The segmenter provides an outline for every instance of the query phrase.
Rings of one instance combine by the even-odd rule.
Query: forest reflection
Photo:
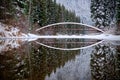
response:
[[[98,80],[96,79],[101,80],[107,79],[110,80],[115,79],[117,80],[119,78],[118,73],[118,69],[117,71],[119,64],[118,66],[117,60],[118,62],[118,54],[120,54],[117,50],[120,50],[116,48],[118,47],[114,48],[116,47],[110,44],[99,44],[99,46],[98,44],[92,52],[91,57],[91,61],[90,65],[91,67],[91,71],[92,79],[94,80]]]
[[[43,47],[43,46],[38,45],[33,42],[34,43],[28,43],[24,44],[18,48],[14,48],[10,50],[6,51],[2,51],[2,53],[0,53],[0,60],[1,68],[0,66],[1,72],[0,70],[1,79],[5,80],[10,79],[30,79],[35,80],[39,79],[42,80],[44,79],[46,75],[51,75],[49,74],[53,71],[55,72],[57,67],[61,67],[64,66],[64,65],[68,60],[75,59],[75,55],[79,54],[79,51],[63,51],[55,50]],[[13,75],[15,76],[12,76]],[[35,77],[32,77],[33,76]]]
[[[0,80],[55,80],[119,80],[120,78],[120,45],[119,47],[120,42],[114,42],[119,45],[113,45],[110,43],[102,43],[90,48],[73,51],[65,51],[52,49],[39,45],[34,42],[29,42],[21,40],[15,41],[17,40],[6,40],[0,39]],[[120,8],[116,6],[120,5],[119,0],[90,0],[77,0],[1,0],[0,5],[0,23],[5,24],[4,29],[8,30],[8,33],[12,26],[13,27],[18,27],[23,33],[27,33],[30,32],[35,33],[33,29],[39,28],[46,25],[59,22],[79,22],[87,24],[90,22],[94,22],[88,24],[91,24],[96,27],[106,30],[112,29],[113,31],[108,33],[114,34],[112,33],[116,34],[116,31],[119,31],[120,27],[116,25],[114,26],[109,26],[112,24],[116,22],[116,16],[119,22],[119,14],[115,15],[120,12],[119,11],[116,13],[116,9]],[[80,13],[85,15],[76,16],[76,11],[80,12]],[[60,31],[58,28],[57,31],[59,31],[64,34],[68,33],[66,29],[66,31]],[[76,34],[80,32],[78,31],[74,32],[68,31],[72,33],[69,34]],[[0,33],[1,36],[5,32],[0,30],[0,32],[4,32],[2,34]],[[71,9],[67,9],[66,6],[70,8]],[[92,19],[93,21],[88,21]],[[88,17],[91,18],[91,19],[88,19]],[[31,11],[29,11],[30,9],[31,7]],[[8,25],[10,26],[5,26]],[[109,28],[112,27],[114,28]],[[63,42],[65,41],[60,41]]]

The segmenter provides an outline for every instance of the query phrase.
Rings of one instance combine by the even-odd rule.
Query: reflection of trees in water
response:
[[[109,45],[97,45],[95,48],[95,49],[91,55],[91,71],[92,79],[95,80],[116,80],[117,76],[116,78],[117,75],[116,70],[116,52],[115,48],[114,48]]]
[[[116,63],[117,69],[116,74],[117,72],[117,79],[120,79],[120,74],[119,76],[120,72],[120,47],[118,45],[117,50],[117,62]]]
[[[116,57],[118,53],[118,51],[116,50],[115,47],[114,48],[110,45],[109,44],[101,45],[101,44],[96,46],[95,49],[91,55],[91,74],[92,74],[92,78],[93,80],[118,80],[118,78],[119,76],[118,76],[117,65],[116,64],[117,63],[117,59],[119,59]],[[99,28],[104,28],[105,29],[105,28],[111,29],[112,31],[109,30],[110,31],[110,33],[113,33],[115,30],[112,30],[115,29],[115,26],[114,25],[111,25],[114,20],[116,14],[116,2],[117,2],[117,0],[91,0],[91,13],[93,14],[91,16],[94,22],[95,22],[95,26]],[[111,27],[114,27],[113,29],[111,29]],[[110,27],[110,25],[112,26]],[[108,32],[108,31],[107,32]],[[113,32],[112,32],[113,31]]]
[[[113,80],[117,79],[117,75],[118,73],[116,71],[116,55],[117,51],[115,49],[108,45],[98,45],[99,46],[96,46],[94,51],[92,52],[94,53],[90,56],[92,57],[91,62],[91,68],[92,78],[96,80],[105,80],[105,79],[109,80]],[[114,19],[115,17],[115,15],[116,1],[114,0],[109,1],[109,0],[102,1],[100,0],[92,0],[91,3],[91,10],[93,21],[94,21],[96,26],[100,28],[108,27]],[[114,27],[116,26],[111,26]]]
[[[21,45],[24,45],[25,42],[24,39],[16,39],[18,40],[14,39],[6,39],[4,40],[0,40],[0,54],[4,54],[4,52],[5,52],[9,51],[7,52],[14,50],[14,49],[18,49],[21,48]]]
[[[29,75],[29,67],[26,53],[25,48],[27,47],[22,47],[18,49],[14,49],[10,51],[4,52],[3,51],[1,55],[0,53],[0,80],[19,80],[20,79],[21,80],[26,79]]]
[[[40,47],[35,49],[36,48],[32,48],[31,59],[32,74],[31,72],[32,76],[34,76],[34,80],[41,79],[39,80],[44,80],[44,79],[46,75],[50,75],[52,72],[53,70],[55,73],[56,69],[57,68],[63,66],[65,63],[66,62],[71,59],[74,59],[75,55],[79,53],[79,51],[60,51],[51,49],[45,48],[41,46]]]
[[[21,80],[26,79],[39,80],[37,79],[41,80],[45,80],[44,79],[46,75],[50,75],[51,72],[56,70],[56,68],[63,66],[65,63],[66,62],[71,59],[74,59],[75,55],[79,53],[79,51],[61,51],[50,49],[37,45],[33,44],[30,51],[30,55],[25,53],[29,53],[27,52],[28,46],[26,45],[24,45],[17,49],[14,49],[10,51],[5,52],[2,54],[0,54],[0,80],[13,80],[19,79]]]
[[[37,48],[39,47],[32,47],[32,49],[28,52],[32,53],[30,55],[30,60],[29,59],[29,53],[28,55],[25,53],[28,53],[26,49],[27,49],[28,46],[23,46],[18,49],[11,49],[11,51],[4,52],[4,54],[0,54],[0,80],[22,80],[26,79],[30,80],[31,78],[31,74],[35,79],[33,80],[43,80],[46,75],[49,74],[58,67],[59,67],[65,64],[65,62],[75,57],[76,53],[77,52],[70,52],[58,51],[50,49],[45,49],[45,48],[40,46],[38,50]],[[39,23],[39,25],[44,25],[56,22],[65,21],[73,21],[80,22],[80,21],[79,17],[76,17],[75,13],[66,10],[64,6],[58,5],[54,2],[51,1],[53,0],[33,0],[32,3],[31,22]],[[21,29],[26,33],[28,29],[28,20],[26,20],[27,15],[29,11],[28,10],[30,1],[28,0],[2,0],[0,4],[1,4],[0,7],[1,12],[0,13],[0,22],[5,22],[3,23],[9,24],[13,26],[17,26]],[[31,64],[29,66],[29,62],[31,60]],[[10,29],[9,26],[8,29]],[[12,40],[11,44],[13,42]],[[64,20],[63,18],[64,16]],[[34,27],[36,27],[35,25]],[[56,14],[53,14],[54,13]],[[34,26],[34,23],[33,24]]]

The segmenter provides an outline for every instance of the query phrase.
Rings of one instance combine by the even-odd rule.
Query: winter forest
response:
[[[0,80],[120,80],[120,40],[116,41],[88,39],[57,39],[40,39],[36,40],[32,39],[33,40],[25,39],[12,39],[9,37],[29,37],[28,32],[37,35],[52,35],[50,34],[57,35],[79,35],[81,36],[85,34],[94,34],[94,32],[97,36],[100,32],[85,26],[88,25],[93,26],[100,29],[100,30],[104,31],[106,36],[109,36],[109,34],[116,35],[120,35],[120,0],[0,0]],[[36,30],[44,26],[55,23],[59,23],[60,22],[74,22],[83,24],[87,25],[59,25],[51,27],[41,30],[37,32]],[[79,48],[75,50],[59,50],[59,46],[61,48]],[[85,46],[89,46],[91,47],[81,49],[78,47],[83,47]],[[53,46],[50,48],[43,45]],[[89,45],[95,44],[93,47]],[[58,47],[54,50],[53,47]]]

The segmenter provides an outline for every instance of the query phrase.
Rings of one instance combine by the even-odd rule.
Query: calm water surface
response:
[[[34,41],[30,42],[24,41],[24,42],[12,40],[0,40],[0,80],[119,80],[120,78],[120,51],[120,41],[115,41],[111,42],[109,41],[105,41],[95,46],[88,48],[79,50],[69,51],[58,50],[47,48],[38,44],[37,45]],[[91,3],[91,5],[89,0],[80,0],[80,3],[81,4],[85,3],[84,8],[78,8],[81,6],[78,6],[74,9],[75,4],[77,4],[78,1],[79,3],[79,0],[74,1],[74,0],[68,1],[70,0],[66,0],[66,1],[62,0],[59,2],[60,0],[57,0],[57,2],[62,4],[67,8],[69,7],[70,9],[70,5],[67,5],[68,2],[70,2],[71,6],[72,11],[73,10],[73,8],[79,17],[80,16],[83,23],[92,25],[96,26],[102,29],[106,29],[106,26],[110,26],[115,21],[114,17],[115,15],[114,6],[114,0],[113,1],[113,2],[107,2],[110,1],[108,0],[100,2],[102,3],[98,3],[94,0],[90,0],[94,3]],[[88,14],[84,15],[78,15],[77,11],[83,11],[81,10],[86,11],[85,10],[89,11]],[[104,8],[102,8],[106,5],[106,1],[108,5]],[[63,46],[69,47],[70,45],[68,46],[67,44]],[[97,13],[96,10],[100,10]],[[89,24],[87,20],[90,20]],[[91,14],[92,15],[91,19],[90,18]],[[53,44],[51,44],[55,46],[57,45]],[[109,6],[110,7],[112,8],[110,10]],[[93,18],[93,22],[90,21],[92,20]],[[16,46],[18,47],[16,49],[15,45]],[[89,12],[91,11],[92,13]]]
[[[78,50],[76,51],[65,51],[50,49],[39,45],[34,42],[30,42],[32,43],[26,43],[16,49],[10,49],[9,47],[8,44],[6,48],[9,48],[9,50],[7,51],[2,51],[0,55],[0,70],[1,68],[0,75],[2,80],[7,80],[9,79],[14,80],[18,79],[21,80],[25,79],[32,80],[86,80],[99,79],[103,80],[106,79],[110,79],[110,80],[119,78],[119,60],[120,50],[120,46],[116,46],[110,43],[106,42],[100,43],[100,44],[90,48]]]

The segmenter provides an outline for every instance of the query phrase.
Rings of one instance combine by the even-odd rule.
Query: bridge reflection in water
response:
[[[99,42],[100,44],[100,40],[91,40],[87,39],[89,40],[85,39],[74,39],[70,38],[72,39],[39,39],[35,42],[37,43],[44,46],[55,49],[64,50],[77,50],[85,48],[94,46],[96,43],[96,46]]]
[[[57,23],[48,25],[40,28],[36,30],[40,36],[39,38],[37,41],[37,43],[51,48],[65,50],[72,50],[76,49],[74,48],[79,49],[83,47],[91,45],[100,41],[101,40],[87,39],[72,39],[73,36],[70,35],[80,36],[86,34],[99,34],[103,32],[103,31],[99,29],[92,26],[86,25],[81,23],[71,22],[60,22],[62,23]],[[47,39],[47,35],[48,37],[53,36],[54,34],[56,38],[49,38]],[[45,39],[41,39],[40,37],[43,36],[43,38],[46,36],[46,38]],[[67,34],[69,37],[68,39],[66,36]],[[61,35],[64,35],[65,38],[61,38],[64,37]],[[61,37],[60,39],[58,38]]]
[[[109,73],[113,72],[112,76],[116,73],[116,70],[114,70],[112,69],[116,66],[112,65],[113,66],[109,68],[109,64],[111,61],[114,65],[114,55],[111,54],[115,53],[115,50],[110,47],[110,45],[104,46],[104,44],[101,44],[91,48],[88,48],[91,50],[85,49],[84,48],[83,51],[88,51],[86,52],[81,52],[82,50],[81,50],[69,51],[70,49],[78,47],[77,48],[77,49],[83,47],[88,46],[95,43],[100,42],[100,40],[88,39],[75,39],[69,38],[71,39],[64,38],[66,39],[50,38],[42,38],[35,41],[27,42],[27,40],[18,39],[10,40],[12,39],[1,40],[1,45],[0,43],[1,48],[0,59],[0,65],[1,63],[0,71],[1,79],[12,79],[10,80],[19,79],[37,80],[38,79],[43,80],[49,78],[50,75],[50,78],[53,72],[56,76],[56,72],[60,78],[61,77],[63,76],[68,79],[67,75],[64,76],[64,74],[59,73],[59,68],[62,72],[63,71],[65,67],[65,72],[66,72],[70,71],[71,73],[68,73],[68,75],[72,73],[72,75],[75,73],[77,77],[81,79],[78,75],[79,74],[81,74],[81,70],[84,69],[84,64],[86,64],[89,75],[85,77],[90,79],[90,73],[89,68],[91,68],[91,74],[93,78],[97,78],[93,76],[100,75],[99,76],[99,78],[105,77],[101,74],[99,75],[99,72],[102,73],[100,72],[104,73],[105,76],[109,77]],[[78,29],[72,29],[73,27],[62,26],[61,30],[60,27],[51,27],[56,29],[49,29],[49,28],[42,30],[38,31],[38,34],[43,35],[49,36],[54,35],[58,35],[58,36],[62,34],[63,35],[67,34],[70,35],[82,35],[91,33],[96,34],[100,34],[101,32],[94,30],[84,28],[86,27],[81,28],[75,27]],[[39,45],[39,44],[40,43],[50,46],[58,48],[62,48],[64,50],[66,49],[67,51],[52,49]],[[100,69],[105,66],[103,65],[104,63],[107,67],[102,70]],[[112,57],[106,57],[110,54],[108,53],[110,53]],[[99,62],[100,59],[100,62],[102,58],[103,59],[102,63]],[[104,72],[104,70],[107,70],[108,73]],[[74,71],[75,70],[76,70],[79,69],[78,72]],[[14,47],[16,46],[14,45],[19,45],[18,47]],[[100,63],[99,64],[96,65],[96,63]],[[108,58],[105,61],[104,59]],[[74,76],[72,77],[69,78],[74,78]],[[36,43],[34,42],[38,43],[38,44],[34,44]],[[80,66],[82,67],[78,67],[78,65]],[[109,71],[111,68],[112,70],[110,71]],[[98,71],[96,74],[96,70]],[[79,56],[83,55],[82,56],[82,57]],[[99,69],[97,68],[98,66],[99,68]],[[108,60],[111,59],[113,60]],[[67,65],[67,70],[66,68]],[[11,49],[10,47],[11,45]],[[91,58],[90,56],[91,54]],[[90,62],[90,66],[89,64]],[[72,64],[72,68],[71,66]]]

